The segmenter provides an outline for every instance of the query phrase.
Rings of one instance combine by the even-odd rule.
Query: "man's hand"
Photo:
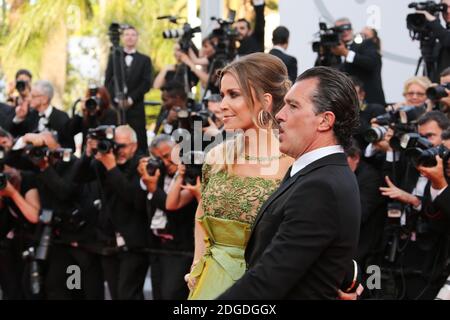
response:
[[[117,165],[115,156],[112,150],[111,149],[109,153],[103,154],[99,152],[95,155],[95,159],[96,159],[101,162],[106,169],[108,171],[109,171],[115,168]]]
[[[419,206],[421,202],[420,201],[417,197],[401,189],[394,185],[388,176],[386,176],[385,178],[386,184],[387,182],[388,187],[380,187],[379,189],[381,192],[383,196],[387,196],[392,199],[397,200],[404,203],[413,205],[415,207]]]
[[[418,166],[417,169],[423,176],[430,180],[433,188],[437,190],[440,190],[448,186],[447,182],[444,175],[444,170],[443,161],[438,154],[436,157],[437,164],[435,167],[427,168],[429,167]]]
[[[437,18],[437,17],[433,15],[426,11],[423,11],[419,10],[415,12],[418,13],[422,14],[426,17],[427,21],[431,22],[436,20]]]
[[[360,295],[361,297],[361,295],[364,290],[364,289],[360,283],[355,293],[345,293],[340,290],[338,292],[338,299],[341,300],[357,300]]]
[[[34,146],[35,147],[41,147],[46,145],[44,137],[40,134],[30,133],[23,135],[23,142],[26,144],[30,144]]]
[[[86,155],[87,157],[91,157],[93,154],[93,150],[98,148],[97,147],[98,142],[99,141],[88,138],[86,144]]]
[[[200,177],[197,177],[195,185],[185,185],[187,186],[181,185],[182,189],[190,191],[191,194],[196,198],[197,202],[200,202],[201,198],[201,182]]]
[[[139,175],[140,175],[143,182],[146,186],[148,192],[153,193],[156,191],[158,185],[158,181],[161,174],[159,169],[157,169],[154,176],[149,175],[147,170],[147,166],[149,158],[143,158],[139,160],[138,170],[137,168]]]
[[[4,197],[11,198],[18,192],[8,180],[6,186],[3,190],[0,190],[0,197]]]
[[[341,42],[338,46],[331,48],[331,52],[335,55],[345,57],[347,57],[349,50],[343,42]]]

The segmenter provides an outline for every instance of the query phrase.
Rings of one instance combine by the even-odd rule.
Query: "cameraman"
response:
[[[81,114],[75,114],[65,126],[65,134],[68,136],[73,137],[81,132],[83,137],[82,144],[84,147],[86,140],[86,136],[89,129],[98,127],[104,125],[118,125],[117,113],[112,109],[110,95],[105,87],[100,87],[98,88],[91,88],[87,90],[85,98],[82,101]],[[91,92],[95,92],[95,96],[92,96]]]
[[[100,186],[101,201],[102,205],[98,222],[99,240],[102,246],[104,254],[102,261],[103,273],[113,299],[123,299],[144,300],[143,288],[148,266],[147,256],[144,251],[148,244],[147,218],[145,212],[145,194],[140,188],[137,171],[138,161],[136,154],[138,147],[136,132],[129,126],[120,126],[115,129],[114,138],[114,146],[105,154],[96,149],[99,141],[88,138],[86,151],[82,158],[77,173],[78,178],[84,182],[98,181]]]
[[[32,74],[29,70],[21,69],[16,72],[15,81],[8,84],[7,96],[7,103],[12,106],[16,107],[20,105],[27,100],[29,102],[30,98],[32,79]]]
[[[25,266],[22,256],[22,252],[27,249],[32,243],[34,229],[33,225],[37,223],[39,218],[40,202],[39,196],[34,177],[29,173],[19,171],[1,163],[2,168],[2,185],[0,189],[0,284],[3,294],[3,299],[10,300],[16,300],[23,299],[28,291],[23,285],[22,281],[24,274]],[[8,133],[0,129],[0,144],[4,149],[5,153],[9,151],[12,144],[12,136]],[[7,175],[7,183],[3,178]],[[0,162],[4,162],[1,158]]]
[[[70,299],[78,298],[83,299],[103,299],[103,288],[101,277],[100,261],[96,255],[83,249],[85,245],[89,245],[95,242],[95,216],[91,216],[91,212],[84,203],[83,186],[75,182],[75,177],[79,160],[70,154],[65,156],[55,156],[60,150],[60,146],[55,137],[49,131],[39,134],[28,134],[23,137],[23,142],[28,145],[32,145],[33,149],[46,148],[49,152],[29,153],[29,157],[38,170],[35,178],[41,200],[41,208],[53,211],[53,218],[50,224],[52,231],[51,247],[49,250],[45,280],[46,297],[51,300]],[[80,266],[82,274],[81,283],[83,291],[69,290],[66,285],[67,275],[67,268],[72,265]]]
[[[446,68],[450,65],[450,32],[449,28],[450,20],[450,0],[441,0],[441,3],[447,5],[447,11],[442,13],[442,17],[446,25],[446,29],[442,26],[439,19],[435,16],[426,11],[418,11],[416,12],[424,14],[428,22],[427,26],[433,34],[437,39],[436,48],[434,48],[434,52],[437,52],[436,63],[436,71],[435,73],[436,77]],[[433,81],[439,80],[433,77]]]
[[[187,94],[182,84],[178,82],[168,82],[161,90],[161,94],[162,106],[159,114],[157,118],[154,134],[158,134],[161,128],[163,133],[171,135],[174,130],[178,128],[178,121],[177,112],[181,109],[187,109]]]
[[[375,103],[385,105],[385,98],[382,86],[381,72],[382,66],[382,60],[375,44],[372,40],[365,40],[361,43],[354,42],[354,35],[352,25],[348,18],[343,18],[335,21],[335,27],[340,30],[341,42],[339,46],[331,48],[331,52],[335,55],[341,57],[342,63],[338,65],[338,69],[352,76],[358,77],[364,84],[364,89],[366,92],[366,97],[367,103]]]
[[[240,19],[235,23],[235,27],[239,35],[238,39],[240,42],[240,46],[238,49],[238,55],[242,56],[257,52],[264,52],[264,41],[265,19],[264,11],[265,9],[265,0],[252,0],[253,7],[255,12],[255,23],[254,30],[252,31],[250,22],[245,19]],[[239,8],[235,8],[236,10]]]
[[[197,204],[192,197],[187,201],[182,202],[174,201],[169,200],[177,197],[181,192],[181,183],[183,179],[183,171],[175,163],[174,157],[178,149],[170,135],[159,135],[153,141],[150,147],[151,154],[162,161],[160,169],[153,168],[154,175],[150,176],[147,170],[148,159],[142,159],[139,165],[139,173],[142,179],[143,185],[148,193],[147,210],[151,223],[151,228],[156,248],[162,250],[161,254],[151,257],[152,263],[152,278],[154,286],[155,298],[165,300],[185,300],[189,294],[184,281],[184,276],[189,270],[194,248],[194,217]]]

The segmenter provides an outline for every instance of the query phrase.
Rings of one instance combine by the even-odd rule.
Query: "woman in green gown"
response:
[[[199,299],[203,300],[214,299],[222,293],[244,274],[246,268],[244,253],[254,220],[261,206],[276,189],[292,163],[292,159],[286,157],[279,152],[274,115],[280,110],[284,103],[283,99],[291,84],[288,79],[286,67],[281,60],[268,54],[256,53],[244,57],[224,68],[221,73],[221,94],[223,98],[221,105],[224,117],[224,127],[227,132],[239,130],[232,138],[217,146],[208,153],[203,168],[200,203],[196,215],[195,238],[195,253],[191,272],[186,277],[190,290],[189,299]]]

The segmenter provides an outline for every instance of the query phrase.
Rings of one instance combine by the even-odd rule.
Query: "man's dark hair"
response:
[[[432,121],[435,121],[442,130],[445,130],[449,128],[450,124],[450,122],[446,115],[440,111],[431,111],[426,113],[419,118],[417,122],[419,126],[423,125]]]
[[[440,77],[443,77],[450,76],[450,67],[447,67],[447,68],[443,70],[440,74]]]
[[[318,83],[311,100],[314,105],[316,115],[328,111],[333,112],[336,118],[333,128],[334,133],[338,142],[345,148],[351,145],[352,139],[352,135],[359,126],[359,100],[353,83],[347,75],[333,68],[320,66],[312,68],[306,71],[297,78],[296,82],[311,79],[317,79]]]
[[[450,129],[447,129],[443,131],[441,135],[442,140],[450,140]]]
[[[238,19],[237,22],[244,22],[247,26],[249,30],[251,29],[251,25],[249,21],[247,19],[241,18],[242,19]]]
[[[288,29],[287,28],[283,26],[279,26],[273,31],[273,35],[272,39],[273,45],[283,45],[288,43],[290,34]]]
[[[161,88],[161,91],[166,91],[169,96],[174,97],[178,97],[183,100],[187,100],[187,94],[184,87],[180,82],[175,81],[171,81],[167,83]]]
[[[33,78],[32,74],[29,70],[25,69],[19,69],[16,73],[15,77],[16,81],[21,75],[25,75],[31,79]]]
[[[12,139],[13,139],[13,136],[6,130],[1,127],[0,128],[0,137],[6,137]]]

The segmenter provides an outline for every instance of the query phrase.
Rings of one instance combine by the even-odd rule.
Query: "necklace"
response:
[[[248,161],[268,162],[270,162],[274,160],[278,160],[285,157],[286,155],[284,154],[280,154],[282,155],[267,157],[258,157],[246,155],[244,155],[244,159]]]

